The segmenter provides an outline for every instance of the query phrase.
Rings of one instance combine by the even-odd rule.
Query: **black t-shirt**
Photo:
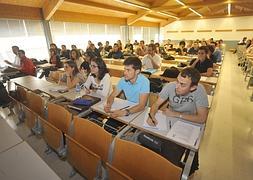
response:
[[[201,73],[206,73],[208,68],[213,68],[213,64],[211,60],[207,59],[206,59],[202,62],[198,61],[195,66],[194,68],[196,69]],[[191,59],[190,65],[192,65],[196,60],[197,59],[193,59],[192,61]]]

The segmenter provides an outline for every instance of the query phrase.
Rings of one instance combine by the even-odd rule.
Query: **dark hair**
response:
[[[70,52],[71,58],[73,61],[72,54],[73,50],[76,54],[76,59],[79,59],[80,55],[80,52],[76,49],[72,49]]]
[[[69,65],[67,66],[71,66],[69,67],[74,68],[73,72],[72,73],[73,76],[76,76],[79,72],[77,65],[74,61],[68,61],[65,63]]]
[[[98,46],[103,45],[101,42],[98,42]]]
[[[87,70],[88,74],[90,73],[90,64],[86,61],[84,61],[80,66],[80,71],[82,69]]]
[[[25,55],[25,51],[23,50],[21,50],[17,51]]]
[[[128,57],[128,58],[124,60],[123,65],[129,66],[130,65],[134,66],[133,67],[133,69],[137,70],[141,70],[142,66],[142,64],[141,60],[137,57]]]
[[[179,43],[179,47],[181,45],[185,46],[186,45],[185,41],[180,41]]]
[[[148,48],[152,48],[153,51],[157,49],[156,48],[155,44],[150,44],[149,43]],[[159,47],[159,46],[158,45],[158,47]]]
[[[55,46],[56,49],[57,47],[55,43],[51,43],[50,46]]]
[[[202,46],[200,47],[199,47],[198,51],[203,50],[204,50],[207,55],[208,51],[208,47],[206,46]]]
[[[61,46],[66,48],[66,45],[61,45]]]
[[[145,44],[144,40],[140,40],[141,43],[142,41],[144,45]]]
[[[18,46],[12,46],[12,48],[20,49],[19,48]]]
[[[73,44],[72,46],[71,44],[71,48],[74,48],[72,47],[77,48],[77,46]]]
[[[213,53],[215,49],[214,48],[212,45],[208,45],[207,47],[211,53]]]
[[[192,83],[191,81],[191,86],[197,85],[195,86],[197,86],[199,81],[200,81],[201,76],[199,71],[197,69],[190,67],[186,67],[188,68],[184,68],[181,72],[180,75],[185,78],[187,77],[191,79]]]
[[[49,50],[50,52],[54,52],[54,55],[56,55],[56,49],[50,48]]]
[[[94,57],[96,58],[92,58],[91,61],[95,62],[97,65],[99,70],[98,73],[98,77],[96,77],[100,80],[102,80],[106,73],[109,73],[109,70],[108,70],[106,65],[102,58],[100,57]]]

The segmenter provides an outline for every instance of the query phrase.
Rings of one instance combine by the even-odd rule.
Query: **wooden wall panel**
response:
[[[56,21],[73,22],[79,22],[92,23],[96,23],[113,24],[117,24],[126,25],[126,18],[119,18],[115,17],[101,16],[82,13],[75,13],[64,11],[56,11],[52,18],[52,20]]]
[[[41,8],[30,7],[20,6],[14,5],[0,4],[0,18],[20,19],[24,19],[41,20],[42,18],[42,13]]]

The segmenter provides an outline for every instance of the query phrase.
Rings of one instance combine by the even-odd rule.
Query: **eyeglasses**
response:
[[[91,69],[92,68],[97,68],[99,66],[93,65],[89,65]]]

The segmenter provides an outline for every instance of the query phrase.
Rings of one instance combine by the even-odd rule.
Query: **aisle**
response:
[[[210,110],[204,138],[201,145],[200,152],[200,168],[199,170],[192,179],[195,180],[213,180],[217,179],[238,180],[238,179],[249,180],[253,178],[253,106],[253,102],[250,102],[250,97],[253,89],[247,91],[246,87],[247,83],[244,81],[244,77],[240,69],[237,65],[236,56],[228,51],[225,57],[222,72],[220,76],[218,86],[216,89],[215,95],[211,110]]]

